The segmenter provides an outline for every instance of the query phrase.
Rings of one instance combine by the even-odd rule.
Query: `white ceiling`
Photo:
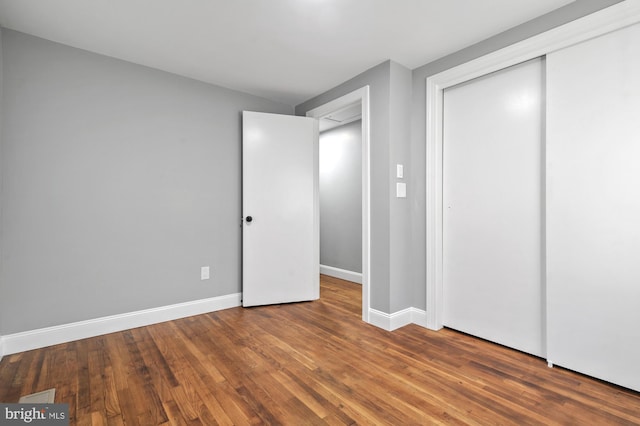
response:
[[[61,43],[295,105],[327,90],[388,58],[413,69],[571,2],[571,0],[0,0],[0,25]]]

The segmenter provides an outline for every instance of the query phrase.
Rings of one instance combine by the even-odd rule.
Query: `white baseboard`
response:
[[[1,362],[5,352],[4,351],[4,336],[1,336],[0,334],[0,362]]]
[[[426,310],[423,310],[415,308],[411,308],[411,322],[422,327],[427,328],[427,314]]]
[[[342,269],[325,265],[320,265],[320,273],[326,275],[354,282],[362,285],[362,273],[355,272]]]
[[[392,331],[409,324],[415,324],[426,327],[426,311],[411,307],[391,314],[389,314],[373,309],[369,309],[369,322],[371,324],[388,331]]]
[[[6,355],[96,336],[196,315],[241,306],[241,293],[227,295],[166,306],[77,322],[17,333],[3,336],[0,340],[0,355]]]

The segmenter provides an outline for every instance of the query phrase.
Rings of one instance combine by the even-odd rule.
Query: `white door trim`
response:
[[[359,102],[362,108],[362,320],[370,324],[370,315],[369,311],[370,301],[370,117],[369,86],[365,86],[311,110],[306,113],[306,116],[318,119],[338,110]]]
[[[543,33],[427,78],[426,83],[426,170],[426,289],[427,329],[438,330],[442,328],[443,307],[442,254],[442,154],[443,90],[449,87],[528,60],[535,58],[636,23],[640,22],[640,0],[627,0]]]

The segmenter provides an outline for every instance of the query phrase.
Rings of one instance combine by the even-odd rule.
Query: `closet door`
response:
[[[543,116],[542,95],[544,76],[544,60],[536,59],[448,89],[444,92],[443,159],[443,279],[444,303],[443,322],[446,326],[538,356],[544,356],[543,334],[542,239],[542,182]]]
[[[548,196],[547,200],[548,306],[548,359],[553,363],[640,391],[640,54],[640,25],[635,25],[548,55],[548,125],[547,172]]]

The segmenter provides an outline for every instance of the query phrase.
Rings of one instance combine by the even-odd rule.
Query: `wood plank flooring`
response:
[[[353,424],[398,425],[495,425],[559,424],[572,425],[640,424],[640,394],[558,368],[549,369],[542,360],[447,329],[435,332],[413,325],[389,333],[360,321],[360,285],[322,275],[320,301],[253,308],[236,308],[7,356],[0,362],[0,402],[17,402],[20,396],[56,387],[56,402],[70,403],[71,424],[85,425],[230,424],[336,425]]]

